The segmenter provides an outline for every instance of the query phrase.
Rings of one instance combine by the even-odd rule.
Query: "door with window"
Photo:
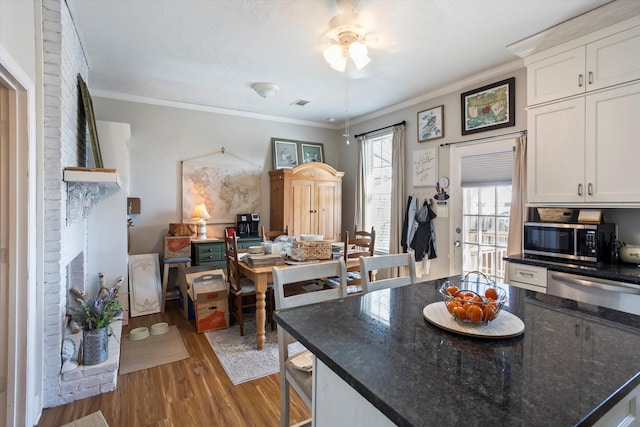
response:
[[[508,236],[511,199],[511,183],[513,170],[515,139],[511,138],[464,146],[452,146],[450,158],[450,196],[451,208],[450,235],[452,240],[450,256],[450,274],[465,274],[472,271],[480,271],[491,280],[504,281],[506,263],[501,259],[506,255]]]

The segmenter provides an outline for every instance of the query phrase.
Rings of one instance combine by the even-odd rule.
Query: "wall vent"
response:
[[[299,99],[290,104],[290,105],[299,107],[303,107],[312,101],[305,100]]]

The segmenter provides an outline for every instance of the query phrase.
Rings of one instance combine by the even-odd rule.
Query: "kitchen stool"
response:
[[[186,268],[191,266],[191,257],[179,257],[177,258],[164,258],[163,262],[164,266],[163,269],[162,292],[161,308],[161,312],[165,312],[165,307],[168,281],[169,273],[170,268],[175,267],[181,267],[181,266]]]

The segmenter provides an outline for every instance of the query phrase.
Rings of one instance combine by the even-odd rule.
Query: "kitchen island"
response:
[[[279,312],[274,315],[276,322],[299,340],[313,353],[321,367],[329,370],[393,424],[405,426],[450,425],[552,425],[556,426],[580,424],[591,425],[640,383],[640,317],[501,284],[509,298],[504,308],[524,321],[526,329],[522,335],[506,339],[484,339],[460,335],[440,329],[423,319],[423,307],[441,299],[437,290],[446,278],[412,285]],[[458,285],[461,277],[448,278]],[[340,403],[336,394],[336,409]]]

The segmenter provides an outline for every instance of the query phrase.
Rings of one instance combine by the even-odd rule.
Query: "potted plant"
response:
[[[117,297],[118,295],[119,284],[109,289],[104,287],[100,288],[98,296],[94,298],[88,298],[82,293],[74,289],[71,291],[79,297],[77,299],[81,306],[74,316],[76,320],[83,328],[83,363],[86,365],[93,365],[101,363],[108,359],[108,341],[109,337],[112,333],[110,325],[116,318],[122,314],[122,306]]]

